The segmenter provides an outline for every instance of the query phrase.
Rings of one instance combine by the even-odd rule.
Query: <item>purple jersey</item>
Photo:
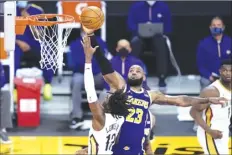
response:
[[[131,89],[127,89],[128,99],[130,103],[131,108],[130,109],[130,113],[126,118],[124,123],[122,126],[120,136],[118,140],[118,143],[113,146],[113,152],[115,155],[132,154],[140,154],[143,149],[144,135],[145,134],[144,130],[146,126],[146,123],[148,115],[148,109],[152,102],[149,94],[147,90],[143,89],[142,90],[141,92],[135,92]]]

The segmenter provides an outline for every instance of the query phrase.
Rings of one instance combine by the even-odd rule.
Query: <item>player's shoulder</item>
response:
[[[157,90],[146,90],[150,98],[151,102],[155,100],[161,96],[165,95],[161,92]]]
[[[219,97],[220,94],[218,89],[214,86],[212,85],[210,85],[208,86],[201,90],[203,91],[200,92],[200,96],[211,97]]]

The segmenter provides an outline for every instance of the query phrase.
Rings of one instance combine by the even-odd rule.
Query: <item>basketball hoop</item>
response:
[[[74,17],[68,15],[48,14],[38,14],[40,15],[36,15],[25,17],[16,17],[16,34],[23,34],[25,30],[27,25],[29,26],[32,33],[35,39],[35,40],[39,41],[41,49],[41,58],[40,62],[41,68],[51,69],[55,72],[59,66],[59,62],[60,58],[61,59],[63,63],[63,55],[67,42],[67,40],[71,32],[72,28],[68,28],[62,29],[62,36],[58,36],[58,25],[63,24],[70,23],[74,23],[75,21]],[[58,37],[62,37],[62,41],[60,44],[58,41]]]

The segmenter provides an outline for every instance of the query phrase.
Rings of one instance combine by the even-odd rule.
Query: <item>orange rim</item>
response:
[[[37,26],[51,26],[57,24],[69,23],[73,23],[75,20],[73,16],[67,15],[51,14],[37,14],[39,15],[34,15],[26,17],[16,17],[16,26],[28,25]],[[46,19],[51,19],[55,17],[58,17],[63,18],[63,21],[39,21],[41,18],[41,20]]]
[[[27,25],[36,26],[50,26],[58,24],[69,23],[74,23],[75,21],[74,17],[69,15],[49,14],[37,14],[39,15],[34,15],[26,17],[22,17],[20,16],[16,17],[16,21],[15,32],[16,34],[20,34],[20,35],[24,34],[24,32],[26,28]],[[59,17],[64,19],[61,21],[40,21],[41,18],[41,20],[46,19],[51,19],[55,17]]]

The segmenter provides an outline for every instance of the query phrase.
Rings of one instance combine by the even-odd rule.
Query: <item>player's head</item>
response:
[[[129,70],[127,83],[128,83],[129,86],[135,87],[142,86],[143,81],[145,80],[145,76],[144,71],[142,67],[138,65],[132,65]]]
[[[221,66],[219,71],[220,73],[220,77],[223,82],[227,83],[231,83],[232,68],[232,64],[231,60],[232,61],[231,59],[227,59],[227,60],[222,61]]]
[[[211,20],[210,29],[212,35],[215,36],[221,35],[224,31],[225,28],[222,18],[221,18],[217,16],[215,17]]]
[[[128,112],[129,107],[128,105],[129,103],[127,101],[128,97],[127,99],[127,94],[123,92],[123,90],[121,89],[119,90],[118,90],[111,94],[109,96],[103,104],[104,110],[105,112],[110,113],[113,115],[126,116],[129,114],[129,110]]]

